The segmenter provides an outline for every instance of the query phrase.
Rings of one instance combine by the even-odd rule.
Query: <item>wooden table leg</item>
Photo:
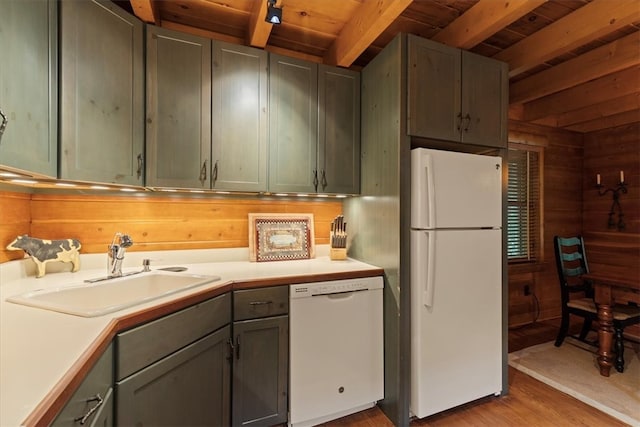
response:
[[[612,348],[614,332],[613,325],[613,317],[611,307],[609,304],[598,304],[598,319],[599,323],[598,334],[599,347],[597,360],[600,368],[600,374],[606,377],[610,376],[610,370],[613,364],[614,357],[613,356]]]

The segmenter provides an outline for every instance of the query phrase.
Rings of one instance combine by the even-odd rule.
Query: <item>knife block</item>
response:
[[[346,260],[347,258],[347,252],[346,248],[330,248],[329,255],[331,260]]]

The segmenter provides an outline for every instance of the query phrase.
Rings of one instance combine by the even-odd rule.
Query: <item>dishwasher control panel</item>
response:
[[[320,282],[290,285],[290,299],[302,298],[320,295],[343,293],[370,290],[383,288],[383,280],[381,276],[373,277],[354,279],[350,279]]]

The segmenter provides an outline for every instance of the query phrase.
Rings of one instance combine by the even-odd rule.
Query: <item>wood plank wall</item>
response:
[[[583,232],[590,270],[634,278],[640,282],[640,122],[603,131],[586,134],[584,143],[585,151],[585,159],[583,183]],[[599,196],[595,186],[597,172],[601,175],[603,189],[614,187],[619,181],[620,170],[624,171],[625,181],[627,185],[627,194],[621,194],[619,200],[624,216],[625,229],[608,228],[609,213],[613,202],[612,192]],[[617,209],[613,221],[618,222]]]
[[[182,249],[224,248],[248,247],[248,213],[314,213],[315,244],[328,244],[330,224],[334,217],[342,212],[342,202],[334,200],[291,200],[223,199],[175,197],[145,197],[33,194],[4,191],[0,193],[0,262],[22,258],[23,251],[8,251],[4,248],[18,235],[25,234],[46,239],[77,238],[82,242],[82,253],[104,253],[115,232],[124,232],[130,234],[134,242],[129,251],[148,251]]]
[[[586,248],[591,269],[640,279],[640,124],[635,124],[583,135],[547,127],[531,125],[511,121],[509,130],[516,133],[545,135],[549,142],[544,151],[544,222],[543,227],[544,259],[536,265],[510,265],[509,270],[509,326],[515,326],[530,323],[535,319],[544,320],[560,316],[560,299],[552,239],[554,235],[570,236],[582,234],[585,238]],[[599,197],[595,186],[596,174],[600,173],[603,184],[610,186],[618,182],[620,170],[624,170],[628,193],[621,195],[620,202],[624,211],[625,230],[609,229],[607,225],[612,199],[611,193]],[[525,297],[523,290],[525,285],[529,285],[534,295]],[[640,328],[635,327],[625,331],[639,337]]]
[[[584,143],[585,151],[583,190],[583,232],[590,270],[634,279],[640,282],[640,124],[636,123],[603,131],[586,134]],[[619,201],[624,215],[625,229],[621,230],[608,228],[608,220],[613,198],[611,192],[601,197],[595,187],[596,174],[600,172],[603,188],[613,187],[618,183],[620,170],[624,171],[628,194],[621,194]],[[640,295],[614,292],[614,298],[620,298],[616,301],[623,303],[628,299],[640,303]],[[640,324],[625,328],[625,333],[639,339],[640,335]],[[617,224],[618,215],[613,217]]]
[[[543,249],[543,259],[535,265],[509,265],[509,326],[516,326],[529,323],[535,320],[543,320],[558,317],[561,309],[560,294],[554,255],[553,240],[554,235],[576,235],[582,233],[582,219],[583,151],[582,134],[541,126],[536,126],[510,120],[509,127],[510,133],[540,135],[545,136],[549,144],[544,149]],[[529,285],[532,294],[528,296],[524,295],[524,285]]]

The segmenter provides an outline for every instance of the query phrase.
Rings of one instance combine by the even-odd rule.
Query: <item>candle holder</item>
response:
[[[612,193],[613,200],[610,211],[608,215],[608,228],[616,228],[620,231],[625,230],[624,215],[619,200],[621,194],[627,194],[627,186],[625,182],[621,181],[617,185],[616,187],[603,190],[604,186],[599,182],[596,186],[599,196],[603,196],[610,192]],[[617,224],[614,218],[617,210],[618,215]]]

